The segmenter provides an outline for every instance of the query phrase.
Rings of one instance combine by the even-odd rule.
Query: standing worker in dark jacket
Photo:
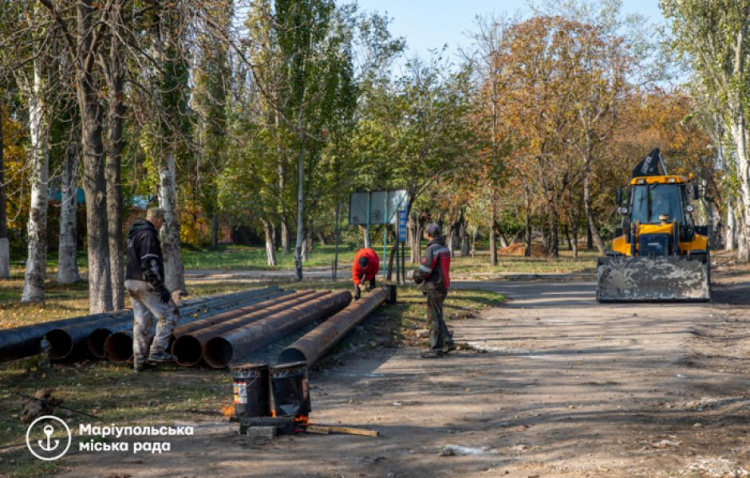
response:
[[[456,349],[451,335],[445,323],[443,313],[443,304],[450,286],[450,279],[449,275],[451,256],[450,250],[445,244],[445,238],[441,236],[441,231],[438,224],[432,223],[426,227],[424,236],[429,242],[422,257],[419,269],[413,273],[415,282],[422,285],[423,294],[427,296],[427,314],[430,331],[430,351],[420,354],[424,358],[438,358]]]
[[[367,293],[376,287],[376,277],[379,270],[379,257],[374,249],[370,248],[363,248],[356,253],[352,267],[352,278],[355,289],[354,299],[357,300],[361,297],[361,287],[364,282]]]
[[[127,242],[127,253],[128,259],[125,286],[128,291],[132,301],[134,316],[133,339],[134,365],[135,371],[142,371],[146,368],[155,364],[174,361],[174,357],[167,352],[170,337],[179,317],[179,311],[172,300],[170,292],[164,284],[164,261],[158,237],[158,233],[164,221],[162,209],[152,208],[148,210],[146,219],[135,222],[130,229]],[[155,334],[153,328],[153,317],[158,319]]]

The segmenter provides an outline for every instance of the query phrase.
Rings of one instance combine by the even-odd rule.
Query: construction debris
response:
[[[306,433],[319,434],[325,434],[336,433],[352,435],[366,436],[375,437],[379,436],[379,432],[375,430],[357,428],[340,426],[332,426],[308,424],[306,428]]]
[[[25,424],[29,424],[39,417],[53,414],[55,407],[61,404],[64,401],[54,398],[52,395],[52,390],[48,388],[44,388],[36,391],[33,397],[28,397],[29,399],[24,405],[24,407],[21,413],[21,422]]]

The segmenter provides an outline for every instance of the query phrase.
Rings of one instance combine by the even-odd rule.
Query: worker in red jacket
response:
[[[352,268],[352,279],[354,283],[355,291],[354,300],[361,298],[361,287],[362,283],[367,282],[365,288],[367,292],[371,291],[376,285],[375,278],[379,270],[379,258],[375,250],[371,248],[364,248],[359,250],[355,256]]]

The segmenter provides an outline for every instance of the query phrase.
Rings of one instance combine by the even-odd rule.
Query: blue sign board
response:
[[[407,226],[408,212],[405,210],[398,210],[398,222],[399,242],[406,242],[407,238]]]

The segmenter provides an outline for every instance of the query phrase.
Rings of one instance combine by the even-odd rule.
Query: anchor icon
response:
[[[47,438],[46,442],[46,446],[44,445],[43,440],[38,440],[39,447],[45,451],[50,452],[56,449],[59,445],[59,440],[55,439],[54,441],[54,445],[51,444],[51,436],[54,431],[54,427],[49,424],[44,426],[43,431]]]

